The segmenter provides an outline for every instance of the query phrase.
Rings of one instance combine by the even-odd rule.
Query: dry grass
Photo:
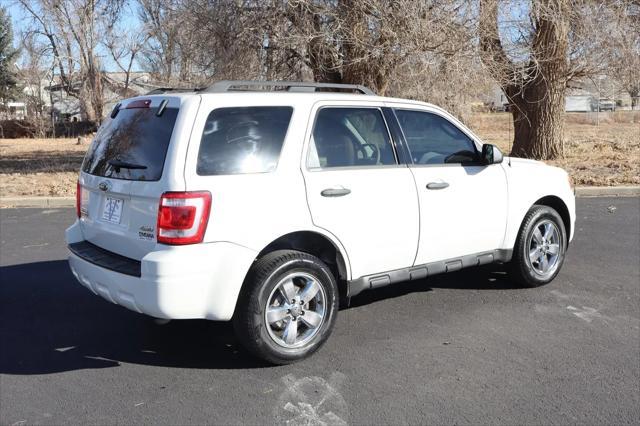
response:
[[[549,162],[569,171],[577,185],[611,185],[640,184],[640,112],[618,112],[594,114],[568,114],[565,135],[565,158]],[[85,139],[79,146],[76,139],[0,139],[0,196],[73,196],[79,168],[89,144]],[[485,142],[496,144],[505,152],[509,152],[509,141],[513,134],[511,116],[507,113],[494,114],[477,114],[471,119],[470,126]]]
[[[613,113],[571,113],[566,115],[564,150],[564,158],[547,162],[563,168],[569,172],[577,185],[611,186],[640,184],[640,112],[625,111]],[[507,113],[498,114],[476,114],[469,124],[473,131],[485,141],[496,145],[505,152],[509,152],[510,141],[513,136],[511,115]]]
[[[79,146],[76,139],[0,139],[0,196],[73,196],[75,192],[75,185],[82,160],[88,147],[88,141],[84,140]]]

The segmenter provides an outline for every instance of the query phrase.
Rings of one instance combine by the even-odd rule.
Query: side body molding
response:
[[[512,256],[512,249],[498,249],[496,250],[468,255],[458,258],[456,258],[433,262],[427,264],[410,267],[362,277],[357,279],[348,281],[348,297],[352,297],[360,293],[365,290],[373,289],[400,282],[416,280],[443,273],[457,271],[465,268],[494,263],[504,263],[510,261]]]

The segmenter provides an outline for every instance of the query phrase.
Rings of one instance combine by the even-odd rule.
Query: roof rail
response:
[[[145,95],[152,95],[163,94],[169,92],[196,92],[204,89],[202,88],[176,88],[164,87],[160,87],[152,90],[146,93]]]
[[[362,85],[324,83],[306,82],[278,81],[248,81],[239,80],[237,81],[227,80],[217,82],[210,86],[201,90],[201,93],[218,93],[234,91],[241,91],[264,90],[260,88],[282,88],[287,91],[294,91],[313,92],[325,90],[326,91],[347,91],[358,92],[364,95],[376,95],[373,91],[367,87]]]

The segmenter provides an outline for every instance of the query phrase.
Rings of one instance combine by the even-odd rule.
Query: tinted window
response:
[[[289,107],[238,107],[214,109],[209,115],[202,136],[199,150],[197,166],[197,174],[204,175],[256,173],[273,171],[276,167],[292,114],[293,109]]]
[[[425,112],[404,110],[395,110],[406,139],[414,164],[436,164],[472,162],[477,160],[477,154],[474,142],[454,125],[444,118],[435,114]]]
[[[307,163],[310,168],[324,167],[322,168],[376,165],[391,165],[396,163],[392,145],[389,136],[382,114],[378,109],[364,108],[323,108],[318,113],[315,125]]]
[[[114,119],[109,118],[102,124],[86,155],[81,169],[89,174],[119,179],[151,181],[160,179],[162,173],[167,150],[171,137],[178,112],[176,108],[166,108],[160,117],[156,116],[157,108],[137,108],[133,109],[121,109]],[[140,168],[128,168],[122,167],[124,162]]]

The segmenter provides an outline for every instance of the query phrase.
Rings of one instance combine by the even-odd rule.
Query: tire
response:
[[[320,348],[330,335],[338,312],[339,296],[336,280],[328,266],[319,259],[306,253],[289,250],[279,250],[268,254],[257,261],[249,272],[240,295],[233,320],[236,336],[243,346],[254,355],[272,364],[287,364],[306,358]]]
[[[509,266],[510,277],[519,284],[525,287],[537,287],[551,282],[558,274],[564,261],[567,244],[566,231],[562,219],[556,210],[550,207],[542,205],[534,205],[527,213],[520,228],[514,249],[513,256]],[[557,246],[557,253],[553,252]]]

